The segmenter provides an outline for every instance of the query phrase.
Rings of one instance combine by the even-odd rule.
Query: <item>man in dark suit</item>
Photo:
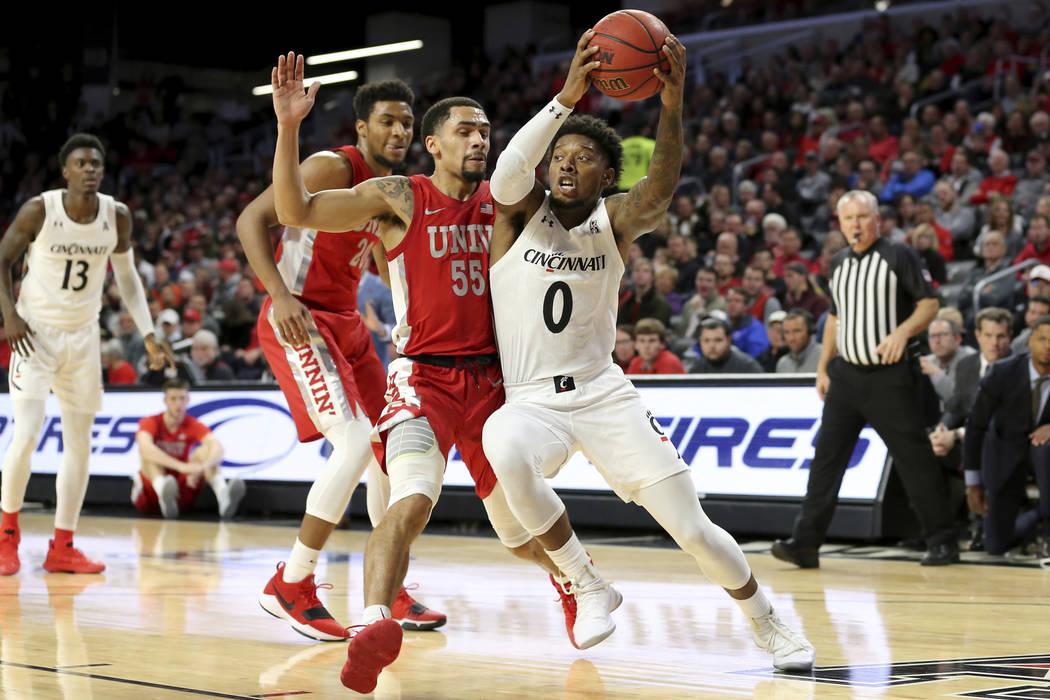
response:
[[[968,503],[973,511],[985,516],[985,548],[991,554],[1002,554],[1032,530],[1038,518],[1042,523],[1044,538],[1050,535],[1050,414],[1047,405],[1050,394],[1050,316],[1043,316],[1033,325],[1029,343],[1029,352],[1005,359],[992,366],[980,384],[972,409],[966,422],[964,461]],[[1039,488],[1039,506],[1037,511],[1018,515],[1025,500],[1028,469],[1034,470]]]
[[[955,386],[951,397],[946,401],[941,423],[951,431],[962,427],[973,403],[980,382],[992,365],[1010,354],[1010,342],[1013,317],[1007,309],[996,307],[989,307],[978,312],[975,325],[975,331],[979,352],[959,360],[955,374]]]

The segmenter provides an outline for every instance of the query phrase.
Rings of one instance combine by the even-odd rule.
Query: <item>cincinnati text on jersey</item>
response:
[[[108,250],[108,246],[93,246],[74,243],[67,244],[55,243],[49,248],[50,252],[59,254],[72,255],[101,255],[106,254]]]
[[[560,252],[553,252],[549,253],[533,249],[527,249],[523,257],[526,262],[542,267],[548,270],[571,271],[597,271],[606,269],[606,254],[589,257],[573,256],[566,255]]]
[[[476,224],[463,225],[449,224],[451,225],[427,226],[427,232],[429,236],[430,252],[433,258],[443,258],[447,253],[456,254],[460,252],[482,253],[488,252],[489,244],[492,233],[492,225]]]

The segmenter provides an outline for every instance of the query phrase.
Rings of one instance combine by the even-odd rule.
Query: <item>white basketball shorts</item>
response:
[[[100,348],[100,329],[96,321],[74,330],[57,329],[26,318],[27,323],[33,332],[28,338],[34,349],[28,357],[12,353],[9,374],[9,385],[12,398],[45,399],[52,390],[58,398],[62,412],[98,413],[102,404],[102,382]]]
[[[512,417],[516,426],[535,438],[522,441],[526,444],[548,444],[552,436],[566,447],[566,459],[579,449],[592,463],[621,500],[632,501],[640,489],[688,469],[671,441],[644,405],[638,392],[616,365],[610,365],[592,378],[571,377],[572,390],[564,379],[559,386],[553,378],[521,384],[505,385],[507,401],[497,412],[505,418]],[[557,474],[566,462],[544,465],[544,476],[550,478]]]

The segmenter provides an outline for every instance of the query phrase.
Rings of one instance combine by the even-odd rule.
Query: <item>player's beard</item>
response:
[[[395,161],[378,154],[373,155],[373,157],[378,164],[393,171],[397,170],[404,167],[404,159]]]
[[[471,184],[481,183],[485,178],[485,171],[475,171],[469,170],[464,166],[461,171],[461,175],[464,181]]]
[[[567,200],[560,199],[552,192],[550,200],[551,209],[555,211],[566,211],[566,212],[585,207],[589,204],[593,206],[594,202],[586,201],[581,199]]]

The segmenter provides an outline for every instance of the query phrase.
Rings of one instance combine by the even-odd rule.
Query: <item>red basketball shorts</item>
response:
[[[316,329],[309,330],[309,342],[296,348],[279,338],[272,320],[271,301],[268,297],[262,306],[257,324],[258,336],[270,367],[285,396],[301,442],[319,439],[330,426],[354,419],[360,406],[367,416],[374,425],[385,405],[386,374],[373,346],[370,333],[356,311],[334,312],[310,308]]]
[[[477,495],[485,499],[496,485],[496,478],[482,448],[482,429],[487,418],[504,403],[505,397],[501,370],[498,360],[485,364],[467,363],[452,367],[443,367],[403,357],[391,362],[387,381],[387,403],[375,427],[374,434],[379,440],[373,442],[377,460],[385,469],[385,441],[389,430],[399,423],[413,418],[426,417],[433,431],[445,461],[454,443],[457,447],[474,481]]]

